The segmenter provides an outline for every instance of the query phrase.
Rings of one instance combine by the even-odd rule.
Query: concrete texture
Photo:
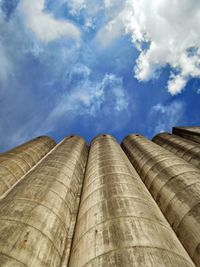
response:
[[[158,204],[163,213],[173,228],[182,243],[197,266],[200,266],[200,171],[192,165],[183,160],[156,144],[139,135],[130,135],[124,139],[122,146],[136,170]]]
[[[148,191],[115,139],[108,135],[102,135],[97,137],[92,141],[89,156],[81,200],[70,257],[69,267],[132,267],[130,266],[139,267],[161,267],[194,266],[194,265],[178,239]]]
[[[75,136],[64,139],[61,143],[57,146],[33,169],[16,185],[0,203],[0,266],[15,266],[44,267],[48,266],[55,267],[60,266],[61,262],[67,262],[73,233],[74,226],[83,179],[84,172],[87,156],[87,145],[83,139]]]
[[[42,136],[34,139],[26,143],[4,153],[0,155],[0,199],[7,190],[8,190],[38,162],[56,145],[54,141],[50,138],[46,136]]]
[[[195,126],[197,127],[174,127],[173,130],[173,134],[180,136],[186,139],[194,141],[198,143],[200,143],[200,126]]]
[[[200,169],[200,144],[197,144],[197,143],[172,134],[166,133],[161,133],[157,135],[151,140],[154,142],[171,152],[185,160],[192,164],[196,167]]]

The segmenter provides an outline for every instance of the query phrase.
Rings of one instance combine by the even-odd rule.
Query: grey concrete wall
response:
[[[26,143],[4,153],[0,155],[0,199],[7,190],[8,190],[23,176],[37,163],[52,149],[56,144],[52,139],[46,136],[42,136],[34,139]]]
[[[173,154],[156,144],[139,135],[130,135],[124,139],[122,146],[132,163],[154,198],[176,233],[178,237],[198,267],[200,265],[200,189],[200,171],[192,165]]]
[[[195,142],[188,140],[185,139],[176,135],[171,134],[167,133],[161,133],[157,135],[151,140],[154,142],[171,152],[185,160],[194,165],[195,167],[200,168],[200,145]]]
[[[186,139],[194,141],[198,143],[200,143],[200,125],[199,127],[195,126],[197,127],[174,127],[173,130],[173,134],[180,136]]]
[[[69,250],[71,243],[75,219],[77,212],[77,205],[80,195],[87,156],[87,146],[84,140],[78,136],[65,139],[57,146],[10,191],[4,199],[0,201],[0,266],[28,266],[33,267],[60,266],[62,259],[66,262],[69,254]]]
[[[26,161],[28,165],[30,165],[31,168],[33,166],[46,154],[56,145],[55,141],[51,138],[47,136],[40,136],[29,141],[16,147],[1,154],[0,155],[0,162],[6,159],[12,158],[13,156],[21,158],[25,161]]]
[[[69,267],[129,267],[133,266],[137,267],[156,267],[194,266],[191,260],[150,194],[115,139],[108,135],[95,137],[91,145],[79,211],[70,258]]]

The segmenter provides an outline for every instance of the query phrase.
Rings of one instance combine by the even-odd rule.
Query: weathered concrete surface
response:
[[[0,155],[0,197],[2,197],[4,193],[8,190],[23,176],[37,163],[52,149],[56,144],[52,139],[46,136],[42,136],[34,139],[26,143],[4,153]]]
[[[60,266],[61,261],[64,253],[65,261],[68,256],[67,253],[71,244],[74,223],[77,212],[77,201],[80,195],[87,156],[87,147],[85,141],[79,137],[72,137],[65,139],[55,148],[30,172],[18,183],[0,203],[0,266],[28,266],[33,267]]]
[[[176,233],[182,243],[198,267],[200,264],[200,171],[192,165],[173,154],[156,144],[139,135],[130,135],[125,138],[122,144],[122,147],[128,156],[130,160],[149,190]]]
[[[195,126],[197,127],[174,127],[173,130],[173,134],[180,136],[186,139],[194,141],[198,143],[200,143],[200,126]]]
[[[184,249],[143,183],[115,139],[107,135],[102,135],[97,137],[92,141],[89,156],[83,189],[80,206],[70,258],[69,267],[129,267],[133,266],[137,267],[156,267],[194,266],[190,258]]]
[[[200,168],[200,145],[195,142],[188,140],[185,139],[176,135],[171,134],[167,133],[161,133],[157,135],[151,140],[154,142],[171,152],[178,156],[187,161],[193,165],[198,168]]]

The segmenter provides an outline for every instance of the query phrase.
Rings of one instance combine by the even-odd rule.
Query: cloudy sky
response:
[[[36,136],[46,134],[59,141],[65,136],[73,133],[82,135],[88,141],[97,134],[105,132],[112,134],[120,141],[126,135],[130,133],[139,132],[150,138],[156,133],[163,131],[170,131],[172,126],[179,125],[200,125],[200,1],[193,0],[55,0],[0,0],[0,152]]]

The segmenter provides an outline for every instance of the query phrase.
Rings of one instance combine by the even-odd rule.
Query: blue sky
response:
[[[138,132],[150,138],[160,131],[171,131],[172,126],[181,125],[200,125],[200,2],[195,0],[184,0],[176,1],[158,0],[152,1],[144,0],[25,0],[0,0],[0,151],[3,151],[37,136],[46,134],[51,136],[58,142],[65,136],[73,133],[83,136],[88,142],[96,135],[102,133],[112,133],[120,142],[127,134]]]

